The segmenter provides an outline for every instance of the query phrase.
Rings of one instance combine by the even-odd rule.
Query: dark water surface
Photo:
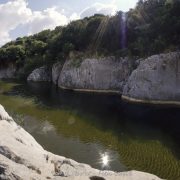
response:
[[[80,93],[69,91],[63,91],[48,83],[24,83],[4,82],[0,81],[0,102],[6,109],[16,120],[20,124],[29,132],[33,135],[38,142],[46,149],[52,152],[75,160],[82,163],[87,163],[96,168],[103,169],[108,169],[116,171],[137,170],[152,173],[162,178],[173,180],[180,180],[180,108],[140,106],[141,105],[131,105],[121,102],[120,96],[114,95],[108,95]],[[109,161],[106,167],[102,162],[103,155],[107,156]]]

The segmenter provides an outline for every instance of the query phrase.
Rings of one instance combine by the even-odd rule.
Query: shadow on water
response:
[[[120,96],[116,95],[108,95],[89,93],[82,93],[60,90],[55,86],[48,83],[22,83],[15,86],[5,94],[11,96],[19,96],[26,98],[31,98],[35,99],[35,103],[42,107],[50,109],[62,109],[74,112],[79,115],[83,115],[81,127],[88,128],[87,131],[91,131],[86,135],[78,133],[80,141],[93,145],[90,143],[96,143],[96,148],[100,148],[98,145],[98,141],[100,141],[114,151],[119,153],[122,160],[128,169],[133,169],[146,171],[167,179],[176,179],[180,177],[180,171],[178,168],[180,164],[180,121],[180,109],[176,107],[164,107],[144,105],[135,105],[122,102]],[[77,145],[84,148],[88,151],[89,146],[85,147],[80,143],[71,139],[69,143],[59,144],[67,147],[67,149],[73,147],[74,151],[78,151]],[[87,156],[87,152],[83,154],[76,152],[70,151],[70,153],[74,153],[74,155],[70,154],[68,156],[79,160],[83,157],[77,157],[83,155],[85,160]],[[48,144],[44,137],[40,139],[40,144],[46,144],[46,148],[48,148]],[[63,153],[57,150],[60,146],[54,146],[54,149],[49,148],[49,150],[54,150],[54,153]],[[95,131],[91,129],[91,126],[101,131],[101,134],[93,134]],[[63,130],[57,122],[55,122],[55,126],[59,126],[59,134]],[[87,139],[91,132],[96,139]],[[120,170],[116,167],[121,165],[117,162],[117,163],[112,170]],[[95,167],[100,168],[94,165],[90,160],[84,163],[90,163]],[[150,162],[146,162],[148,158],[145,156],[150,156],[149,159]],[[165,162],[172,163],[164,166]],[[71,138],[75,138],[71,132]],[[121,170],[127,170],[122,166]],[[90,157],[91,158],[90,152],[88,152]],[[166,154],[169,159],[166,159]],[[113,136],[111,141],[111,135]]]

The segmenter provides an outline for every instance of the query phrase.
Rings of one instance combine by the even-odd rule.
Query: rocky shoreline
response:
[[[107,93],[118,94],[122,95],[122,100],[135,103],[167,105],[180,105],[180,52],[172,52],[156,55],[154,55],[144,59],[135,60],[128,58],[124,58],[106,57],[98,59],[85,59],[81,61],[70,59],[72,60],[66,60],[64,64],[60,63],[56,63],[53,65],[51,70],[44,66],[34,70],[27,78],[27,81],[40,82],[52,82],[60,88],[65,89],[76,91],[87,92]],[[15,76],[15,69],[13,68],[11,73],[10,70],[12,68],[8,68],[0,71],[0,79],[5,78],[10,78]],[[8,76],[3,72],[8,72]]]
[[[139,99],[133,98],[126,96],[122,95],[121,98],[122,100],[129,103],[138,104],[142,104],[146,105],[144,104],[153,105],[160,105],[175,106],[180,106],[180,101],[166,101],[162,100],[164,101],[157,100],[153,100]]]
[[[98,59],[84,59],[81,63],[77,64],[72,60],[67,60],[64,65],[57,63],[53,65],[52,72],[52,82],[62,89],[68,89],[76,91],[86,92],[109,93],[122,94],[122,99],[130,102],[150,104],[169,105],[180,105],[180,52],[172,52],[164,54],[154,55],[145,59],[136,60],[132,60],[128,58],[121,58],[109,57]],[[42,67],[34,71],[37,73],[32,72],[29,76],[27,80],[36,82],[39,81],[49,81],[49,75],[45,75],[45,70],[42,74]]]
[[[148,173],[136,171],[121,172],[105,171],[98,170],[93,168],[86,164],[82,164],[66,158],[61,156],[55,155],[43,149],[41,145],[39,145],[33,137],[21,127],[15,123],[13,119],[9,116],[2,105],[0,105],[0,133],[1,131],[0,140],[0,179],[8,180],[21,180],[36,179],[40,180],[49,179],[62,179],[93,180],[122,180],[131,180],[129,179],[138,180],[161,180],[156,176]]]

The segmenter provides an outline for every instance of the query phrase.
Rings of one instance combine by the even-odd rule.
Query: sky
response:
[[[79,19],[99,13],[107,15],[114,15],[117,11],[121,10],[123,11],[127,11],[131,8],[135,7],[138,0],[0,0],[0,47],[4,44],[9,41],[14,40],[18,37],[21,37],[34,34],[46,29],[53,29],[57,26],[64,25],[68,24],[71,21]]]

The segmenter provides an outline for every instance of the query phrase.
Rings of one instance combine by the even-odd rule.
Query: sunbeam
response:
[[[121,47],[122,49],[126,48],[126,13],[123,12],[121,18]]]
[[[97,50],[97,49],[99,46],[102,40],[103,36],[105,32],[109,21],[109,17],[108,16],[102,20],[97,30],[96,31],[96,32],[92,41],[90,49]]]

